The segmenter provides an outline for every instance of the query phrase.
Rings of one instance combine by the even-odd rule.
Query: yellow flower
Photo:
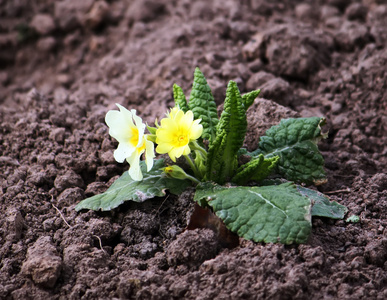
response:
[[[156,132],[156,142],[158,145],[156,149],[157,153],[163,154],[167,153],[174,162],[182,155],[188,155],[191,151],[188,143],[197,139],[202,135],[203,127],[200,123],[201,119],[193,120],[194,117],[192,111],[188,111],[185,113],[177,107],[174,107],[167,116],[167,118],[162,119],[159,127]]]
[[[140,166],[140,157],[145,151],[145,160],[148,172],[153,167],[153,158],[155,157],[154,150],[154,144],[148,140],[146,135],[144,133],[146,125],[143,123],[141,118],[136,115],[136,110],[133,109],[130,111],[118,104],[116,104],[121,111],[110,111],[106,114],[105,121],[109,128],[109,134],[119,142],[117,149],[114,152],[114,156],[115,160],[121,163],[126,159],[130,165],[129,174],[133,180],[139,181],[143,179],[143,177]]]

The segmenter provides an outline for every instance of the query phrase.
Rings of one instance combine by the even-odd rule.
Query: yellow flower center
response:
[[[137,147],[139,140],[139,132],[137,128],[136,127],[132,127],[131,129],[132,133],[131,131],[130,143],[135,147]],[[145,142],[144,144],[144,149],[145,147]]]
[[[146,145],[145,139],[144,138],[142,145],[141,146],[137,148],[138,153],[141,153],[144,149],[145,151]]]
[[[188,135],[179,135],[177,139],[177,146],[180,147],[188,144],[188,140],[189,140],[187,136]]]

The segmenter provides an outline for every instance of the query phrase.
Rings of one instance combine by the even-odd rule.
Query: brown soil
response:
[[[381,0],[352,1],[348,0],[289,1],[237,0],[195,1],[185,0],[37,1],[0,1],[0,213],[0,299],[308,299],[387,299],[387,73],[387,5]],[[206,229],[184,231],[192,202],[192,194],[189,190],[178,198],[153,199],[141,204],[127,203],[110,212],[76,212],[73,207],[84,198],[104,191],[128,166],[114,162],[112,154],[117,144],[109,137],[103,115],[117,103],[138,110],[138,114],[151,123],[172,105],[172,84],[177,83],[188,93],[196,65],[201,68],[213,90],[217,103],[222,104],[227,81],[236,80],[242,92],[261,87],[263,97],[275,102],[257,101],[249,116],[251,126],[245,144],[252,149],[262,131],[283,116],[326,116],[330,137],[321,143],[329,181],[318,189],[349,208],[348,216],[354,214],[361,217],[358,224],[315,217],[310,241],[304,245],[259,244],[243,241],[234,249],[224,249],[213,231]]]

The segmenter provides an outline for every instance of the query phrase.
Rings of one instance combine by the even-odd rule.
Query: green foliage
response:
[[[256,90],[245,94],[242,97],[242,101],[246,111],[252,105],[254,101],[258,96],[260,92],[260,90]]]
[[[261,137],[258,150],[250,154],[254,156],[262,154],[267,158],[275,156],[280,156],[277,170],[278,174],[289,180],[309,184],[321,184],[326,182],[325,172],[323,167],[324,160],[316,145],[319,140],[325,136],[321,131],[321,127],[325,122],[325,118],[314,117],[310,118],[303,118],[295,119],[293,118],[282,120],[279,125],[272,127],[266,131],[266,135]]]
[[[212,207],[217,216],[221,218],[228,229],[247,239],[257,242],[276,243],[278,242],[286,244],[297,243],[306,243],[311,229],[311,201],[299,193],[295,185],[291,183],[287,183],[276,186],[248,187],[239,186],[235,187],[224,187],[209,183],[202,183],[197,188],[195,195],[194,200],[201,204],[205,201]]]
[[[205,77],[198,67],[196,68],[194,74],[194,80],[190,96],[188,107],[193,113],[195,119],[202,119],[201,123],[203,126],[203,131],[202,138],[206,140],[213,140],[215,136],[216,127],[218,123],[217,108],[210,88]]]
[[[175,102],[175,105],[181,109],[185,114],[189,109],[184,92],[181,87],[176,84],[174,84],[173,87],[173,94]]]
[[[202,206],[209,206],[231,231],[246,239],[257,242],[293,244],[306,242],[311,230],[311,217],[316,216],[343,219],[348,209],[320,193],[279,178],[307,184],[320,184],[326,181],[323,165],[324,161],[317,147],[317,142],[326,136],[320,130],[325,121],[322,117],[281,120],[279,125],[271,127],[260,140],[258,149],[250,154],[242,148],[247,128],[247,111],[261,91],[253,91],[242,96],[235,82],[230,81],[227,88],[224,109],[218,121],[217,108],[209,86],[202,72],[196,67],[190,99],[188,105],[183,90],[177,85],[172,86],[176,106],[185,112],[192,110],[195,119],[200,119],[203,126],[202,140],[189,140],[190,152],[185,158],[191,170],[187,171],[178,165],[166,166],[163,159],[155,160],[153,170],[146,172],[145,162],[141,162],[143,181],[133,181],[126,171],[105,193],[85,199],[77,205],[75,209],[111,210],[126,201],[142,202],[150,198],[164,196],[167,189],[174,194],[181,194],[192,182],[197,184],[194,200]],[[148,141],[156,142],[158,123],[155,127],[149,127]],[[238,158],[242,155],[251,155],[251,161],[238,166]],[[254,181],[261,186],[241,186]],[[355,218],[348,218],[346,222],[357,222]],[[272,172],[275,176],[275,180],[267,178]],[[229,182],[239,185],[231,187]]]
[[[126,201],[143,202],[148,199],[164,196],[167,189],[174,194],[181,194],[187,187],[191,185],[190,181],[165,177],[161,169],[164,165],[164,159],[154,160],[154,167],[147,173],[145,164],[141,161],[141,166],[144,177],[142,181],[135,181],[130,177],[128,171],[124,172],[122,176],[116,180],[106,192],[98,195],[93,196],[82,201],[74,208],[78,211],[83,209],[100,210],[107,211],[115,208]]]
[[[249,162],[240,166],[236,172],[236,174],[231,181],[239,185],[243,185],[253,180],[258,182],[268,177],[277,164],[279,157],[275,156],[270,158],[266,158],[261,154]]]
[[[242,147],[247,128],[246,112],[242,100],[237,84],[233,81],[230,81],[227,88],[224,108],[216,130],[216,138],[209,144],[206,176],[207,180],[211,180],[220,184],[222,184],[230,180],[233,176],[238,164],[237,155],[238,151]]]
[[[352,215],[346,219],[346,222],[349,223],[349,222],[352,223],[356,223],[360,222],[360,217],[356,215]]]
[[[312,210],[311,212],[312,216],[328,217],[334,219],[343,219],[348,210],[345,206],[341,205],[334,201],[330,201],[328,197],[321,193],[317,191],[306,188],[305,187],[297,186],[297,188],[301,194],[309,198],[312,204]]]

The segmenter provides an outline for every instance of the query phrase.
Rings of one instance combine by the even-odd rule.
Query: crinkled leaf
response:
[[[176,84],[174,84],[173,87],[173,94],[175,102],[176,107],[179,107],[185,114],[189,109],[184,92],[181,87]]]
[[[240,185],[243,185],[249,181],[253,180],[260,181],[266,178],[272,171],[275,167],[280,157],[277,156],[269,158],[265,158],[261,153],[258,157],[254,158],[247,163],[239,167],[237,171],[235,176],[233,177],[231,181]]]
[[[313,117],[311,118],[301,118],[295,119],[293,118],[281,120],[280,124],[272,127],[266,131],[266,135],[260,138],[259,148],[251,154],[256,155],[262,154],[267,158],[275,156],[280,156],[277,170],[279,174],[289,180],[309,184],[321,184],[326,182],[325,172],[323,167],[324,163],[324,159],[318,149],[317,143],[321,138],[325,137],[321,131],[321,127],[325,122],[325,118]]]
[[[105,211],[113,209],[117,207],[124,202],[129,200],[137,202],[143,202],[148,199],[164,196],[167,189],[174,194],[181,194],[191,183],[186,180],[180,180],[166,177],[162,175],[162,170],[160,170],[164,165],[164,159],[154,160],[154,167],[148,172],[146,172],[146,166],[142,161],[141,165],[143,176],[143,181],[136,181],[132,180],[127,171],[113,183],[107,191],[101,194],[90,197],[80,202],[75,208],[78,211],[82,209],[101,210]]]
[[[278,242],[286,244],[297,243],[306,243],[311,230],[311,204],[310,200],[299,193],[295,185],[291,183],[287,183],[276,186],[248,187],[224,187],[206,182],[198,185],[195,195],[194,200],[201,204],[205,201],[212,207],[217,216],[221,218],[227,227],[233,232],[246,239],[257,242],[276,243]]]
[[[242,101],[246,111],[252,105],[254,101],[258,96],[260,92],[260,90],[258,89],[245,94],[242,97]]]
[[[216,128],[218,123],[217,108],[210,88],[203,74],[198,67],[196,68],[194,74],[194,80],[192,88],[188,105],[189,109],[193,112],[195,119],[201,119],[201,123],[203,126],[203,131],[202,138],[207,140],[211,140],[215,138]]]
[[[306,188],[297,185],[297,188],[301,194],[309,198],[312,202],[312,210],[311,212],[312,216],[317,216],[326,217],[334,219],[343,219],[348,209],[344,206],[334,201],[330,201],[328,197],[321,193],[317,191]]]
[[[354,223],[358,223],[360,221],[360,217],[356,215],[352,215],[346,219],[346,222],[349,223],[349,222]]]
[[[242,98],[236,83],[234,81],[230,81],[227,88],[224,109],[218,124],[216,134],[216,139],[210,142],[207,159],[207,169],[206,176],[207,180],[211,180],[216,182],[222,184],[232,178],[238,165],[237,156],[238,151],[242,147],[247,128],[246,113],[242,102]]]

